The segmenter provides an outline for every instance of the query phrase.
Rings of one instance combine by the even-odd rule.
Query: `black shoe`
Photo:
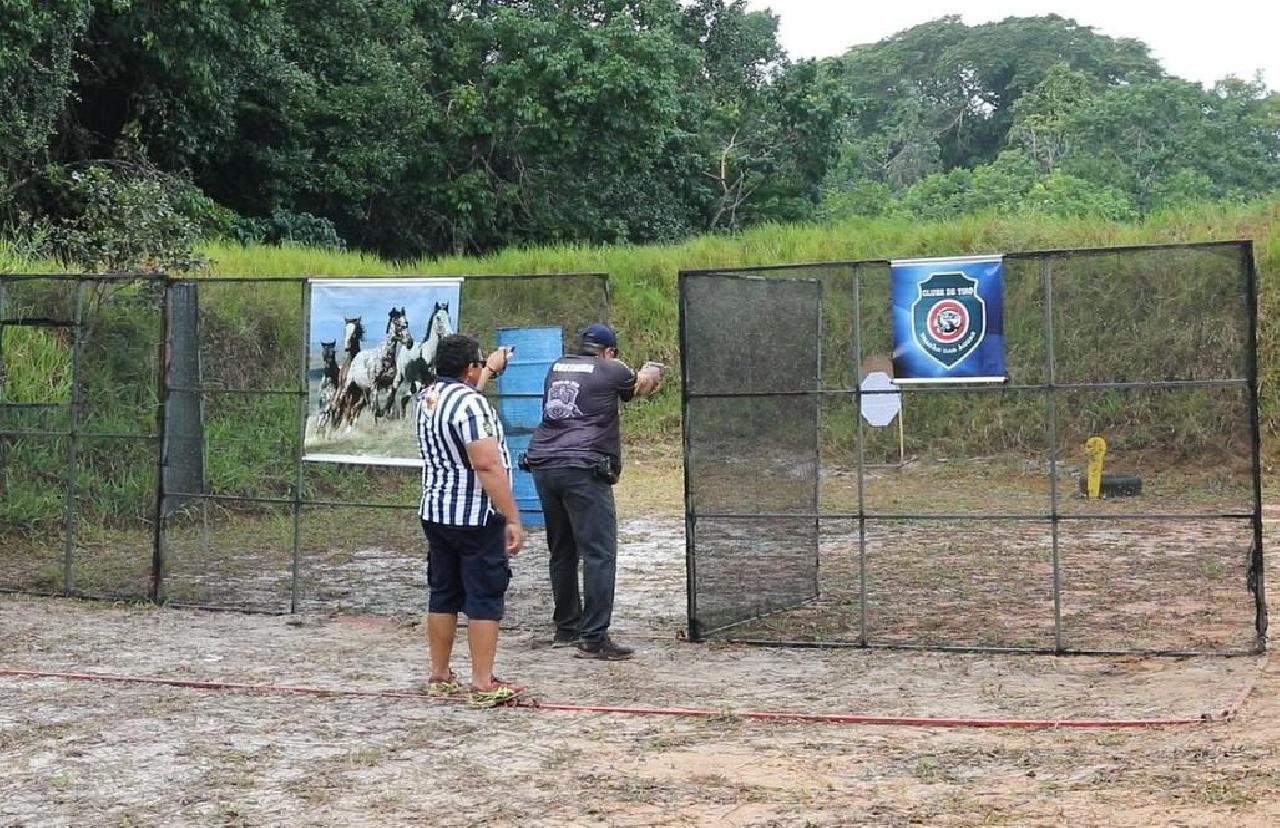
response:
[[[590,642],[582,641],[578,643],[578,649],[574,657],[606,660],[627,660],[635,653],[633,648],[615,643],[610,638],[606,637],[602,640],[597,642]]]
[[[551,645],[554,648],[560,648],[577,645],[580,638],[576,632],[565,632],[557,630],[554,635]]]

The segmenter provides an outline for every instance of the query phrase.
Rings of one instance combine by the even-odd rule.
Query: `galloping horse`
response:
[[[344,331],[344,351],[346,355],[346,362],[344,366],[348,366],[361,349],[361,344],[365,333],[362,323],[362,317],[344,317],[345,326]]]
[[[398,369],[399,379],[404,385],[397,384],[401,415],[403,416],[409,404],[424,387],[435,381],[434,365],[436,352],[440,339],[454,332],[449,317],[449,304],[445,303],[435,303],[426,327],[423,340],[417,345],[403,351],[398,360]]]
[[[365,332],[362,323],[362,317],[344,317],[344,351],[346,358],[339,371],[339,377],[332,405],[333,413],[329,419],[331,424],[346,423],[349,430],[367,403],[362,391],[358,388],[353,388],[347,379],[354,359],[360,352]]]
[[[336,341],[322,342],[321,343],[322,353],[323,369],[320,387],[320,398],[319,413],[317,419],[317,429],[322,433],[337,417],[338,392],[341,372],[336,360]]]
[[[354,415],[347,417],[349,427],[364,406],[372,404],[376,421],[389,413],[394,401],[394,391],[397,375],[397,356],[399,347],[410,348],[413,342],[409,332],[404,308],[397,309],[393,307],[389,312],[385,340],[380,346],[358,352],[348,365],[345,394],[350,398],[354,393],[358,393],[362,400]],[[389,391],[386,404],[379,404],[379,394],[383,391]]]

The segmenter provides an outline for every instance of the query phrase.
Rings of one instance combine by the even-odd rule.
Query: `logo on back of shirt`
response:
[[[548,390],[546,402],[544,406],[544,414],[548,420],[563,420],[582,416],[582,411],[576,406],[576,400],[580,390],[579,383],[572,381],[554,381]]]

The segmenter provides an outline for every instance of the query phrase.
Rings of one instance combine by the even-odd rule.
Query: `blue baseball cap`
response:
[[[593,323],[584,329],[581,337],[584,344],[618,349],[617,336],[613,329],[604,323]]]

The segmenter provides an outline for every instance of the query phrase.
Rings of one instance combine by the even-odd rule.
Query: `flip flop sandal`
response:
[[[524,686],[513,682],[503,681],[494,677],[494,687],[486,690],[478,690],[474,686],[470,688],[469,700],[473,706],[483,708],[514,705],[526,690]]]
[[[462,686],[459,682],[456,673],[451,671],[448,680],[425,681],[417,687],[420,692],[426,695],[443,697],[457,695],[462,691]]]

